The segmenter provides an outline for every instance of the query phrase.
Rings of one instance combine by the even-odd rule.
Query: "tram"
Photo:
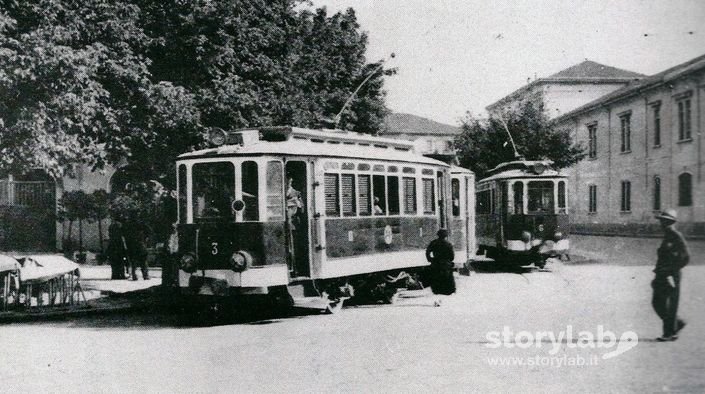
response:
[[[476,231],[478,246],[478,254],[483,254],[497,261],[514,265],[526,265],[533,264],[540,268],[544,267],[548,257],[566,255],[569,249],[569,220],[567,200],[567,176],[553,169],[551,160],[538,161],[517,160],[501,164],[489,171],[488,176],[477,183],[476,190]]]
[[[413,153],[413,142],[378,137],[337,130],[318,130],[288,127],[262,127],[231,132],[217,130],[210,135],[213,147],[180,155],[176,161],[178,205],[178,288],[183,295],[236,299],[252,296],[268,296],[275,302],[318,305],[331,312],[339,309],[345,299],[375,292],[387,297],[399,288],[424,281],[425,249],[440,227],[446,227],[457,250],[456,262],[467,259],[475,249],[474,230],[474,173]]]

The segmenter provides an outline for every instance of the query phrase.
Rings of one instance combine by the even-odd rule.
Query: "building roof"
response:
[[[544,78],[537,78],[506,96],[487,106],[487,111],[511,101],[525,93],[530,91],[536,86],[554,83],[590,83],[594,84],[617,83],[628,83],[646,77],[642,74],[597,63],[590,60],[589,59]]]
[[[583,80],[584,79],[627,79],[642,78],[646,75],[638,73],[605,65],[590,60],[586,60],[578,64],[565,69],[546,78],[543,79],[547,80],[556,79],[564,79],[571,78]]]
[[[453,136],[460,134],[461,130],[459,127],[448,125],[415,115],[403,113],[392,113],[386,116],[384,123],[384,129],[379,135],[391,135],[406,134],[424,136]]]
[[[648,89],[656,87],[690,73],[700,70],[705,69],[705,55],[700,56],[651,76],[638,80],[633,81],[624,87],[601,97],[575,109],[560,116],[553,120],[559,122],[591,110],[602,105],[638,94]]]

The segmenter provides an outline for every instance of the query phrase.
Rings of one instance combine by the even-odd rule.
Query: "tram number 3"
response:
[[[218,247],[218,243],[216,242],[212,242],[211,245],[211,254],[213,255],[217,255],[219,252]]]

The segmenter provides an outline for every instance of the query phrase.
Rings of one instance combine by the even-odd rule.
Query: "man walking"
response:
[[[664,238],[658,250],[657,262],[654,271],[655,277],[652,283],[653,292],[652,305],[654,309],[663,322],[663,335],[657,338],[657,342],[674,341],[678,338],[678,332],[687,324],[677,317],[677,313],[679,301],[681,270],[689,261],[689,252],[683,235],[674,228],[677,220],[677,212],[672,209],[668,209],[656,216],[664,232]]]

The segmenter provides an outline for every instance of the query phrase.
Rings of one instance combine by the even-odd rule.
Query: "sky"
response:
[[[422,116],[444,123],[457,125],[467,112],[477,116],[485,115],[485,107],[526,84],[528,78],[545,77],[588,59],[602,64],[650,75],[705,54],[705,0],[619,0],[564,0],[560,1],[486,0],[313,0],[315,7],[326,6],[330,14],[352,7],[356,12],[361,29],[369,35],[368,62],[386,59],[387,67],[397,67],[398,73],[385,79],[388,107],[392,110]]]

